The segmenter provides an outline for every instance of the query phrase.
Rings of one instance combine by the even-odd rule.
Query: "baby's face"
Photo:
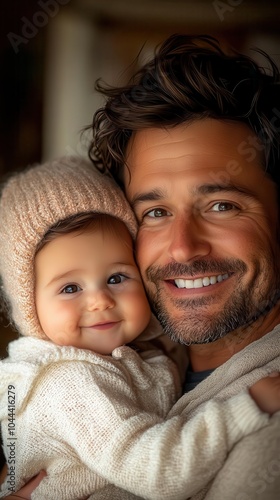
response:
[[[132,240],[126,227],[122,224],[118,224],[118,236],[110,230],[95,230],[89,228],[85,231],[61,235],[48,243],[37,253],[35,260],[35,274],[36,278],[35,293],[37,313],[42,329],[49,339],[60,345],[68,345],[94,351],[101,354],[110,354],[114,348],[132,341],[143,331],[149,322],[151,313],[139,272],[134,260]]]

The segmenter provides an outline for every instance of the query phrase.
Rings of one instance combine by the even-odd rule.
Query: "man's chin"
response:
[[[177,314],[176,317],[172,316],[162,309],[158,308],[155,313],[163,329],[165,334],[169,336],[174,342],[178,342],[187,346],[192,345],[200,345],[213,343],[225,337],[237,329],[244,327],[246,329],[248,315],[243,310],[243,314],[235,314],[222,313],[219,315],[214,314],[210,315],[205,313],[201,313],[194,311],[186,317],[186,314]]]

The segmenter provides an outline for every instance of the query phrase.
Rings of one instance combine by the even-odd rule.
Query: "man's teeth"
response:
[[[225,274],[221,275],[207,277],[191,280],[191,279],[184,280],[186,279],[175,279],[175,283],[178,288],[185,288],[189,289],[205,287],[210,285],[215,284],[218,282],[222,282],[222,281],[227,279],[229,276],[228,274]]]

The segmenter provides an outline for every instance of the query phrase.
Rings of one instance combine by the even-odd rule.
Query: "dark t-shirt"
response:
[[[198,384],[208,377],[214,370],[214,369],[197,372],[194,372],[188,369],[186,373],[186,376],[183,388],[183,392],[185,393],[190,391],[195,388]]]

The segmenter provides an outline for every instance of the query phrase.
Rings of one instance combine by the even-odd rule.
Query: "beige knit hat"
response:
[[[12,321],[20,333],[24,335],[46,338],[40,326],[35,307],[34,286],[34,259],[36,247],[48,230],[57,222],[75,214],[90,212],[102,213],[112,215],[124,222],[134,239],[137,231],[137,224],[133,213],[121,190],[112,179],[96,170],[92,164],[79,157],[65,156],[54,161],[29,168],[18,174],[12,176],[3,187],[0,203],[0,273],[4,292]]]

